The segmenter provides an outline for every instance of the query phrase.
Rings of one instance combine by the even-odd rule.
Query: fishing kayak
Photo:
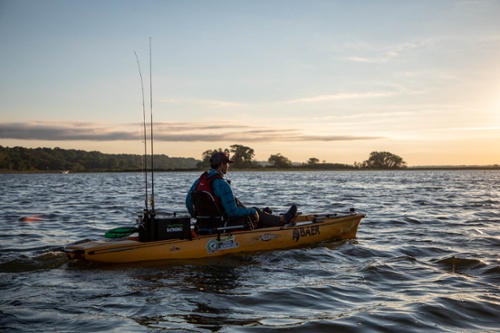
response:
[[[247,253],[288,249],[297,247],[314,245],[326,241],[334,241],[355,238],[359,224],[365,216],[352,210],[344,213],[298,214],[293,223],[279,227],[272,227],[249,230],[234,230],[227,228],[213,234],[201,235],[196,234],[188,222],[191,218],[179,216],[170,219],[162,219],[164,227],[163,234],[173,233],[174,237],[159,237],[171,239],[161,239],[150,237],[139,230],[139,235],[132,235],[124,237],[81,242],[65,246],[63,250],[71,260],[106,263],[124,263],[159,260],[172,260],[199,259],[238,253]],[[181,229],[187,224],[188,231]]]

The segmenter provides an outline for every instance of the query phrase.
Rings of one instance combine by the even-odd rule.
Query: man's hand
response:
[[[258,222],[260,218],[258,213],[256,210],[255,215],[252,216],[252,221],[254,222]]]

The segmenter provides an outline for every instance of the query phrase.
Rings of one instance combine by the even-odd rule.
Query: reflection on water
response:
[[[143,208],[143,174],[0,175],[1,242],[0,247],[0,331],[7,332],[77,331],[82,332],[150,332],[154,331],[195,332],[264,332],[285,330],[289,332],[356,332],[365,331],[396,332],[491,332],[497,330],[500,310],[500,171],[406,171],[402,172],[258,172],[235,172],[230,175],[236,195],[248,206],[268,206],[277,212],[285,212],[291,203],[298,203],[301,212],[343,210],[353,207],[368,214],[360,225],[357,240],[324,243],[314,247],[182,262],[150,262],[122,265],[69,262],[58,250],[66,244],[85,239],[98,239],[110,228],[133,225],[136,212]],[[160,210],[182,212],[185,192],[199,172],[155,174],[156,205]]]

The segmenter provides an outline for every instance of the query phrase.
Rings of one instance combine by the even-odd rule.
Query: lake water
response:
[[[335,332],[500,332],[500,171],[428,171],[358,172],[235,172],[228,175],[237,196],[248,206],[269,206],[276,212],[285,212],[291,203],[297,203],[301,212],[345,211],[352,207],[368,215],[359,226],[357,239],[341,242],[330,242],[313,247],[183,262],[164,261],[122,265],[109,265],[69,262],[60,250],[65,244],[84,239],[99,239],[107,229],[122,226],[133,226],[136,214],[144,205],[144,175],[139,173],[41,174],[0,175],[0,332]],[[155,173],[156,209],[166,211],[184,212],[184,195],[200,172]]]

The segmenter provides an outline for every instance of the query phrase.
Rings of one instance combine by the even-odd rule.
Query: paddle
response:
[[[104,236],[106,238],[121,238],[126,237],[136,232],[140,229],[133,227],[119,227],[107,231]]]

